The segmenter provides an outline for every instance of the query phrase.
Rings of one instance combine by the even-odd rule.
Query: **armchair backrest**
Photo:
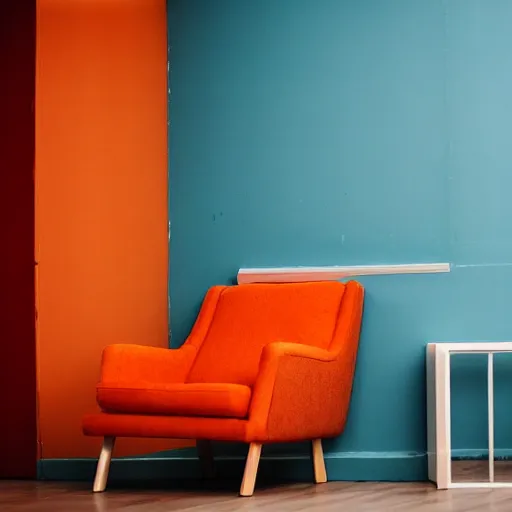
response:
[[[316,282],[311,283],[277,284],[253,284],[213,288],[208,293],[195,326],[187,343],[193,344],[199,350],[187,379],[188,382],[231,383],[253,386],[257,375],[262,351],[267,344],[278,341],[304,344],[337,351],[343,350],[343,337],[341,331],[345,328],[339,325],[340,319],[345,318],[344,323],[352,318],[343,312],[347,285],[339,282]],[[355,320],[360,323],[360,314]]]

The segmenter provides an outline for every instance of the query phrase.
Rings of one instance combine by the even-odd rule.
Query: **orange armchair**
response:
[[[83,428],[85,435],[104,437],[93,490],[97,492],[105,489],[115,437],[158,437],[197,439],[204,452],[208,441],[242,441],[250,444],[240,495],[248,497],[253,494],[262,443],[308,440],[313,441],[313,459],[315,482],[327,481],[321,439],[338,436],[343,431],[348,411],[360,332],[364,293],[361,285],[353,281],[346,284],[331,282],[288,284],[258,284],[213,287],[208,291],[195,324],[186,342],[178,349],[163,349],[132,345],[110,345],[103,352],[100,382],[97,387],[97,400],[102,412],[84,417]]]

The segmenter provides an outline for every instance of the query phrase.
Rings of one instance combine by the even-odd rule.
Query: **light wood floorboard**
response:
[[[433,485],[426,483],[355,483],[333,482],[321,485],[304,484],[257,486],[253,498],[241,498],[237,496],[237,481],[227,485],[201,487],[197,485],[184,491],[168,487],[144,487],[140,485],[136,488],[114,486],[104,493],[94,495],[90,490],[90,484],[81,483],[17,482],[0,481],[0,511],[12,512],[166,512],[175,511],[198,512],[272,511],[287,512],[364,512],[368,511],[391,512],[469,512],[476,511],[510,512],[512,508],[512,489],[437,491]]]
[[[452,480],[455,482],[464,482],[487,481],[489,480],[489,476],[488,461],[452,461]],[[495,482],[512,482],[512,461],[495,461],[494,466]],[[512,504],[511,506],[511,512],[512,512]]]

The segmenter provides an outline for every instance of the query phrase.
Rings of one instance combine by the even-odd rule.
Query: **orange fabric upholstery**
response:
[[[116,436],[167,437],[252,442],[280,442],[335,437],[343,431],[349,407],[362,317],[364,292],[361,285],[354,281],[345,284],[335,282],[246,285],[227,287],[213,287],[207,294],[195,325],[181,349],[170,350],[120,345],[107,348],[103,356],[101,379],[98,389],[98,402],[104,412],[84,417],[83,427],[85,435]]]
[[[251,395],[250,387],[234,384],[183,384],[141,383],[129,387],[122,385],[115,386],[101,383],[97,388],[97,400],[102,410],[107,412],[137,414],[158,414],[180,416],[194,416],[217,417],[246,418],[248,412]]]
[[[102,384],[112,384],[116,385],[127,384],[136,384],[157,382],[176,383],[183,383],[186,376],[196,355],[196,350],[193,345],[188,345],[179,350],[174,350],[145,346],[117,344],[105,348],[102,355],[101,372],[100,380]]]
[[[204,439],[216,441],[229,441],[250,442],[246,434],[248,422],[244,420],[227,418],[210,418],[140,415],[98,413],[85,416],[83,420],[83,430],[86,435],[95,436],[130,437],[170,438],[183,439]]]
[[[267,344],[278,341],[285,341],[327,348],[331,342],[344,289],[342,284],[334,282],[327,283],[271,284],[243,285],[225,288],[219,298],[215,315],[188,377],[187,382],[229,382],[253,386],[257,376],[262,350]]]
[[[350,401],[363,308],[363,288],[355,282],[350,282],[347,287],[330,350],[323,350],[296,344],[276,343],[268,345],[263,352],[258,379],[254,388],[250,414],[251,423],[249,437],[259,442],[289,441],[338,436],[344,428]]]

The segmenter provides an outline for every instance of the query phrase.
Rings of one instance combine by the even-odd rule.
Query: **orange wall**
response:
[[[167,277],[168,261],[167,214],[167,56],[165,0],[38,0],[37,21],[36,110],[36,256],[39,262],[37,280],[38,334],[39,424],[43,458],[98,456],[100,444],[98,439],[85,438],[81,432],[82,413],[96,410],[95,391],[102,349],[109,343],[126,342],[168,347]],[[148,452],[169,447],[170,441],[121,440],[116,454],[122,455]]]

